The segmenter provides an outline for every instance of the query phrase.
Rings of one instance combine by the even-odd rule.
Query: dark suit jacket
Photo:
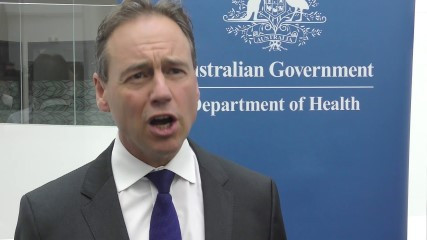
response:
[[[19,216],[14,240],[87,240],[91,239],[102,240],[125,240],[129,239],[121,210],[111,166],[111,155],[113,144],[111,144],[98,158],[84,166],[53,181],[23,196],[21,200]],[[225,160],[219,158],[204,151],[196,145],[190,142],[199,162],[204,204],[205,228],[205,240],[281,240],[286,239],[278,193],[274,182],[270,179]]]

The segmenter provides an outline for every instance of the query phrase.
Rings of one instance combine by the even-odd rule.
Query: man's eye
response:
[[[179,74],[184,73],[184,71],[178,68],[170,68],[167,72],[167,74]]]
[[[139,72],[133,75],[132,76],[131,78],[135,79],[139,79],[139,78],[143,77],[143,73],[141,72]]]
[[[142,72],[138,72],[130,76],[127,80],[131,80],[130,81],[134,80],[138,80],[143,79],[147,77],[147,73],[146,75],[145,73],[141,71]]]

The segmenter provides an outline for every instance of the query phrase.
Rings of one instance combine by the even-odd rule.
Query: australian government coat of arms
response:
[[[234,24],[226,28],[227,32],[241,37],[246,43],[263,44],[265,49],[272,51],[278,51],[287,50],[286,44],[291,45],[303,46],[311,38],[321,35],[322,31],[319,26],[327,21],[327,18],[317,11],[312,11],[320,4],[315,0],[232,0],[233,4],[237,5],[236,9],[232,8],[227,14],[223,16],[223,21]]]

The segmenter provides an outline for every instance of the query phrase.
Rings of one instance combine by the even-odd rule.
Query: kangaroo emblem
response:
[[[253,20],[258,20],[258,16],[261,0],[248,0],[247,4],[246,8],[247,7],[246,15],[242,18],[239,20],[249,20],[253,14]]]

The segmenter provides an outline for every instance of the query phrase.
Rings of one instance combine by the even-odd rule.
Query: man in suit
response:
[[[270,178],[263,176],[206,152],[187,138],[196,116],[199,93],[195,72],[196,62],[195,46],[190,20],[179,5],[170,1],[161,1],[154,5],[144,0],[130,0],[125,2],[108,16],[99,26],[97,40],[97,70],[93,77],[96,90],[97,103],[100,110],[111,113],[118,127],[118,134],[115,140],[98,158],[84,166],[27,194],[22,197],[19,217],[14,239],[25,240],[71,239],[78,240],[94,239],[101,240],[139,239],[162,240],[172,239],[197,240],[282,240],[286,238],[276,186]]]

